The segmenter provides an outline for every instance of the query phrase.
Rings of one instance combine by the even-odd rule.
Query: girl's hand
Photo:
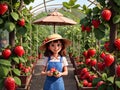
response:
[[[53,73],[51,71],[47,71],[47,76],[53,76]]]
[[[54,76],[58,78],[62,76],[62,72],[60,72],[56,75]]]

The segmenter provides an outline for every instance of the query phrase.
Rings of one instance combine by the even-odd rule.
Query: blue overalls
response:
[[[64,82],[62,77],[57,78],[53,76],[49,77],[51,76],[47,76],[44,84],[43,90],[65,90],[64,87]],[[50,62],[50,58],[48,58],[48,65],[47,70],[49,70],[54,67],[60,72],[62,72],[62,57],[60,57],[60,62]]]

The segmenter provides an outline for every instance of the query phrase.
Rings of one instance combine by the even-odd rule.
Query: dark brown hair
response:
[[[65,42],[61,39],[57,40],[55,40],[50,42],[46,44],[46,49],[44,53],[44,56],[49,57],[54,54],[53,53],[50,49],[49,51],[49,46],[51,42],[56,42],[60,41],[62,44],[62,48],[60,52],[59,53],[60,56],[66,56],[66,49],[64,43]]]

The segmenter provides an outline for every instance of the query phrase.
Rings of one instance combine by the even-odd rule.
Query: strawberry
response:
[[[107,50],[105,51],[109,51],[109,41],[107,41],[106,43],[105,41],[104,48]]]
[[[101,12],[101,16],[104,20],[109,21],[111,17],[112,14],[110,10],[109,9],[105,9]]]
[[[6,59],[7,59],[11,56],[11,52],[12,53],[10,49],[6,49],[2,51],[2,56]]]
[[[16,46],[14,49],[14,51],[16,55],[21,57],[22,56],[23,56],[25,52],[22,46]]]
[[[88,57],[88,51],[87,50],[83,52],[83,56],[86,57]]]
[[[97,62],[97,60],[96,59],[92,59],[90,62],[90,66],[95,66]]]
[[[25,21],[23,17],[22,19],[21,19],[17,21],[18,25],[23,27],[24,25],[25,27]]]
[[[55,77],[56,75],[60,73],[54,68],[52,68],[51,67],[50,72],[52,72]]]
[[[116,39],[115,38],[114,44],[119,51],[120,49],[120,38]]]
[[[94,28],[98,28],[100,24],[100,20],[97,20],[93,19],[92,22],[92,26],[93,24]]]
[[[100,54],[100,58],[104,59],[105,55],[105,52],[103,52]]]
[[[5,88],[8,90],[15,90],[16,84],[15,86],[15,81],[13,77],[7,77],[4,82]]]
[[[5,3],[0,3],[0,15],[4,15],[6,13],[8,9],[8,5]]]
[[[98,62],[97,65],[98,70],[103,71],[105,67],[105,63],[101,62]]]
[[[90,81],[87,86],[88,87],[92,87],[92,83]]]
[[[86,65],[90,65],[91,60],[92,59],[88,58],[86,60],[85,58],[85,63]]]
[[[90,26],[86,26],[85,30],[88,32],[90,32],[92,28]]]
[[[84,25],[81,26],[82,31],[86,31],[84,30],[86,29]]]
[[[114,61],[114,56],[110,54],[106,54],[104,59],[105,65],[106,66],[108,67],[111,66],[111,65]]]
[[[117,76],[120,77],[120,65],[117,65],[116,70]]]
[[[83,80],[82,84],[83,84],[84,87],[88,86],[88,82],[89,83],[87,80]]]
[[[104,81],[100,81],[97,83],[97,88],[99,88],[99,86],[103,85],[101,84],[105,84],[105,82]]]
[[[91,58],[92,57],[96,54],[96,49],[92,48],[88,49],[88,54]]]
[[[50,71],[51,73],[52,71],[52,73],[56,71],[56,69],[55,68],[51,68]]]

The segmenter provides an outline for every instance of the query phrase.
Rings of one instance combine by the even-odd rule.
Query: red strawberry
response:
[[[83,52],[83,56],[86,57],[88,57],[88,51],[87,50]]]
[[[16,46],[14,49],[14,51],[16,55],[21,57],[22,56],[23,56],[25,52],[22,46]]]
[[[110,54],[106,54],[104,59],[105,65],[106,66],[108,67],[111,66],[111,65],[114,61],[114,56]]]
[[[0,15],[4,15],[8,9],[8,5],[5,3],[0,3]]]
[[[100,56],[103,60],[105,56],[105,53],[103,51],[100,55]]]
[[[102,62],[98,62],[97,64],[98,70],[103,71],[105,67],[105,63]]]
[[[91,58],[92,57],[96,54],[96,49],[92,48],[88,49],[88,54]]]
[[[120,77],[120,65],[117,65],[116,70],[117,76]]]
[[[115,40],[114,43],[114,44],[119,51],[120,49],[120,38],[119,38]]]
[[[90,62],[90,66],[95,66],[97,62],[97,60],[96,59],[92,59]]]
[[[19,22],[17,22],[19,26],[25,26],[25,22],[24,18],[21,19],[17,21]]]
[[[109,41],[107,41],[106,43],[105,41],[104,48],[107,50],[105,51],[109,51]]]
[[[91,60],[92,59],[88,58],[86,60],[85,58],[85,63],[86,65],[90,65]]]
[[[100,20],[94,20],[93,18],[92,23],[94,27],[94,28],[98,28],[100,24]]]
[[[85,26],[83,24],[81,27],[82,31],[85,31]]]
[[[4,82],[5,88],[8,90],[15,90],[15,85],[16,87],[15,82],[14,78],[10,77],[7,77]]]
[[[8,59],[11,55],[11,50],[10,49],[6,49],[2,51],[2,56],[6,59]]]
[[[83,80],[82,84],[83,84],[84,87],[88,86],[88,81],[87,80]]]
[[[51,68],[50,71],[51,73],[52,71],[52,73],[56,71],[56,69],[55,68]]]
[[[104,81],[100,81],[97,83],[97,88],[99,88],[99,86],[103,85],[101,84],[105,84],[105,82]]]
[[[87,86],[88,87],[92,87],[92,83],[90,81]]]
[[[92,28],[90,26],[86,26],[86,28],[85,28],[87,32],[90,32]]]
[[[104,9],[101,14],[101,16],[104,20],[109,21],[111,17],[112,14],[110,10],[108,9]]]

